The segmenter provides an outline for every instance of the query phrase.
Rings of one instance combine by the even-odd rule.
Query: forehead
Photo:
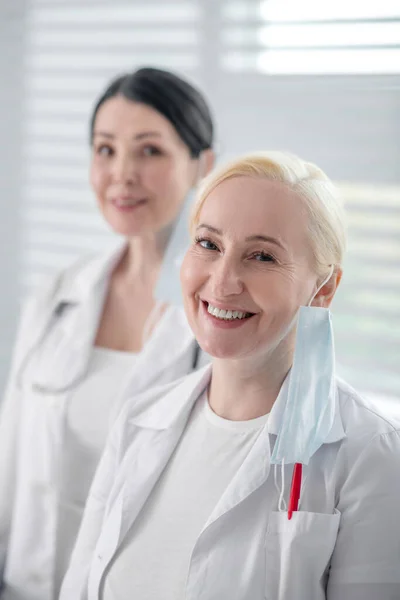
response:
[[[94,126],[95,132],[107,132],[115,134],[125,134],[131,137],[146,131],[156,132],[164,137],[170,138],[175,141],[180,140],[175,129],[168,119],[153,108],[145,104],[129,100],[121,96],[115,96],[104,102],[99,109],[96,118]]]
[[[304,243],[307,238],[307,230],[308,220],[305,208],[299,196],[288,187],[280,182],[272,181],[255,177],[240,176],[231,178],[222,182],[214,188],[205,201],[199,214],[199,222],[208,224],[222,230],[225,235],[237,238],[252,236],[257,234],[278,237],[287,244],[294,243]]]

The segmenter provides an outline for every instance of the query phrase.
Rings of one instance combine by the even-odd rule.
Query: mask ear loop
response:
[[[274,485],[277,492],[280,496],[281,491],[279,488],[278,482],[277,480],[278,464],[274,464]]]
[[[277,476],[278,464],[274,464],[274,481],[275,487],[279,494],[280,494],[279,498],[278,507],[279,512],[287,511],[287,506],[286,502],[284,498],[285,487],[284,468],[284,460],[282,460],[281,467],[281,490],[279,487],[277,480]]]
[[[331,265],[330,270],[328,275],[325,279],[320,285],[315,293],[312,297],[308,304],[308,306],[311,306],[311,304],[319,292],[330,279],[332,276],[334,272],[335,265]]]
[[[305,476],[302,480],[302,482],[299,499],[298,510],[300,510],[302,505],[303,494],[304,490],[308,475],[308,472],[306,472]],[[304,464],[303,466],[303,474],[304,472]]]

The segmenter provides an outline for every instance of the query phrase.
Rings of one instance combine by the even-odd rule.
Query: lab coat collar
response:
[[[157,390],[151,390],[140,397],[135,397],[132,403],[132,411],[129,417],[129,422],[134,425],[139,427],[160,430],[164,430],[179,423],[187,419],[193,406],[200,395],[207,387],[211,379],[212,366],[209,364],[204,367],[190,374],[167,388],[167,394],[162,392],[166,389],[162,387]]]
[[[115,267],[118,263],[126,249],[127,243],[125,239],[116,242],[111,249],[101,254],[90,260],[76,274],[72,268],[71,273],[65,277],[61,283],[56,295],[55,304],[78,304],[86,300],[97,286],[99,284],[108,281]]]
[[[166,429],[182,418],[187,418],[188,414],[199,396],[206,389],[210,382],[212,374],[212,365],[208,365],[186,377],[164,396],[158,396],[156,401],[149,401],[148,396],[144,397],[134,405],[135,413],[132,417],[132,422],[138,426],[157,429]],[[286,405],[289,379],[290,372],[282,384],[279,394],[270,413],[268,421],[268,434],[278,435]],[[331,431],[324,443],[331,443],[339,441],[345,437],[338,399],[338,390],[332,400],[335,404],[335,416]]]
[[[90,260],[77,270],[74,266],[65,272],[46,310],[46,319],[37,329],[32,339],[32,345],[27,353],[22,371],[23,373],[27,365],[31,366],[26,382],[37,390],[48,393],[59,393],[74,386],[86,372],[103,305],[112,271],[126,248],[126,242],[116,244],[112,251]],[[67,307],[74,309],[61,320],[58,327],[53,326]],[[33,351],[36,347],[35,360],[31,361]]]

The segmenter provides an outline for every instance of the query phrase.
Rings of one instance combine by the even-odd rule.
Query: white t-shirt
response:
[[[80,525],[88,493],[107,438],[119,393],[134,364],[137,354],[95,347],[92,352],[86,376],[71,395],[67,408],[65,435],[60,476],[60,486],[56,548],[55,591],[59,591],[62,579],[65,574]]]
[[[131,600],[136,597],[142,600],[183,600],[191,554],[196,541],[214,508],[251,449],[267,421],[268,415],[244,422],[230,421],[217,416],[209,406],[206,393],[196,403],[180,441],[172,457],[106,573],[103,584],[102,600]]]

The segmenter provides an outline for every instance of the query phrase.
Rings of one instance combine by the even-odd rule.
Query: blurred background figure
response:
[[[80,259],[44,283],[27,299],[19,329],[11,374],[0,416],[0,571],[4,571],[4,600],[30,599],[51,600],[57,597],[79,527],[90,485],[108,434],[128,394],[136,396],[154,385],[169,383],[193,371],[199,365],[199,350],[181,306],[168,302],[170,297],[158,283],[160,271],[167,270],[173,280],[180,251],[175,239],[183,207],[190,202],[197,184],[213,165],[213,123],[209,107],[203,95],[185,80],[168,71],[151,68],[143,68],[114,80],[97,101],[90,122],[91,161],[90,181],[101,214],[110,229],[121,238],[114,248]],[[178,254],[170,256],[171,244]],[[72,204],[71,214],[80,210]],[[176,272],[176,287],[181,286]]]

